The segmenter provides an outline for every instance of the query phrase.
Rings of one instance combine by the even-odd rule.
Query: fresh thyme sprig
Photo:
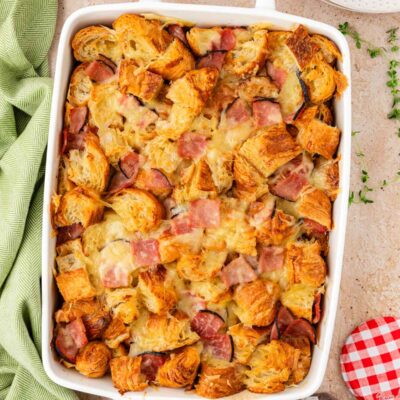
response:
[[[353,38],[355,42],[356,48],[361,49],[363,43],[367,45],[367,50],[371,58],[375,58],[385,54],[386,49],[383,47],[376,46],[370,42],[362,38],[358,32],[350,26],[348,22],[344,22],[343,24],[339,24],[338,29],[343,35],[347,35]]]
[[[375,191],[379,189],[383,190],[390,185],[395,184],[400,182],[400,171],[398,171],[394,177],[389,180],[385,179],[377,185],[373,186],[369,186],[370,177],[367,168],[364,152],[360,148],[358,144],[356,139],[354,139],[355,154],[360,160],[361,173],[360,178],[361,188],[357,191],[351,191],[348,200],[349,206],[352,204],[369,204],[374,203],[374,200],[370,198],[370,194]],[[357,136],[361,131],[352,131],[352,137]]]

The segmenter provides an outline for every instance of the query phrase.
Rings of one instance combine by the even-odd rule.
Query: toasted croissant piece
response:
[[[273,322],[276,313],[280,290],[279,286],[273,282],[267,280],[257,279],[255,281],[239,285],[235,289],[233,298],[236,304],[233,311],[238,315],[240,321],[246,325],[267,326]]]
[[[246,371],[246,377],[245,382],[247,387],[251,392],[262,393],[276,393],[285,390],[285,384],[289,379],[296,364],[299,357],[299,350],[282,341],[272,340],[271,343],[259,345],[253,354],[249,363],[250,369]]]
[[[106,293],[106,305],[110,308],[112,313],[115,318],[121,319],[123,323],[128,324],[132,323],[139,315],[138,304],[137,292],[136,288],[119,288]]]
[[[243,374],[243,370],[238,364],[214,360],[208,362],[202,363],[199,380],[195,387],[196,394],[208,398],[220,398],[226,396],[232,395],[241,391],[245,388],[243,381],[242,383]]]
[[[201,68],[201,69],[189,71],[182,77],[174,81],[170,87],[166,97],[173,102],[173,104],[167,121],[159,121],[157,127],[161,134],[175,140],[184,132],[188,129],[195,118],[200,114],[217,82],[219,74],[217,68]]]
[[[286,255],[286,261],[291,283],[301,283],[318,288],[324,283],[326,275],[326,266],[325,262],[321,256],[321,245],[316,241],[311,243],[307,242],[292,243],[288,245]]]
[[[108,347],[114,349],[118,347],[122,342],[130,337],[130,333],[128,327],[124,325],[124,324],[120,318],[114,318],[108,326],[103,334],[103,338]]]
[[[100,193],[104,191],[108,181],[110,169],[107,159],[101,147],[97,136],[91,133],[87,133],[85,136],[85,142],[84,149],[80,150],[76,149],[70,151],[68,156],[65,160],[68,179],[81,187]]]
[[[254,34],[252,39],[241,44],[228,52],[225,59],[224,69],[229,73],[242,77],[246,77],[256,75],[261,66],[264,62],[267,54],[268,34],[266,30],[257,30]]]
[[[57,285],[63,297],[66,302],[70,302],[78,300],[87,299],[94,297],[96,293],[94,288],[91,283],[86,269],[75,269],[75,270],[64,272],[56,276]]]
[[[163,86],[163,80],[161,76],[155,73],[146,70],[140,69],[134,60],[122,60],[119,69],[119,85],[121,92],[133,94],[133,95],[138,97],[144,101],[149,101],[155,98],[158,94]]]
[[[182,77],[186,73],[194,69],[195,65],[193,56],[180,39],[174,39],[169,45],[163,54],[150,64],[147,69],[160,75],[165,79],[170,80],[175,80]]]
[[[162,314],[167,312],[177,303],[177,294],[170,279],[167,276],[167,270],[161,265],[157,265],[147,270],[139,273],[139,279],[138,288],[141,295],[141,298],[144,304],[150,312],[157,314]]]
[[[93,61],[99,58],[100,55],[104,56],[116,62],[121,58],[121,48],[117,36],[113,30],[103,26],[89,26],[78,31],[75,35],[72,41],[72,47],[74,51],[74,56],[77,60],[82,62]]]
[[[239,151],[239,155],[245,158],[260,173],[266,178],[274,172],[280,167],[301,153],[301,148],[293,139],[287,131],[284,124],[277,124],[261,130],[259,134],[248,139],[244,142]]]
[[[70,79],[70,83],[67,98],[69,103],[73,106],[86,106],[90,98],[90,94],[93,86],[93,84],[91,80],[86,73],[85,70],[89,63],[82,63],[76,67],[72,74]]]
[[[134,358],[127,356],[120,356],[122,357],[113,358],[110,363],[111,373],[112,380],[114,385],[118,390],[122,394],[128,391],[142,391],[148,386],[145,375],[141,373],[141,366],[142,358],[139,356]]]
[[[123,189],[112,196],[109,200],[109,202],[114,211],[122,218],[125,225],[129,230],[134,231],[138,230],[142,232],[146,232],[157,227],[160,223],[165,211],[161,203],[157,199],[157,198],[147,191],[138,189]]]
[[[77,187],[62,195],[59,201],[59,203],[55,209],[54,221],[57,226],[60,227],[68,226],[79,222],[85,228],[101,219],[103,214],[103,206],[98,197],[94,192]]]
[[[293,32],[291,36],[286,39],[286,44],[296,59],[299,67],[302,71],[306,67],[317,53],[319,49],[319,46],[313,42],[307,31],[305,27],[300,24],[294,32]]]
[[[337,60],[342,62],[342,56],[337,46],[329,39],[322,35],[318,34],[311,35],[311,41],[316,44],[317,44],[326,62],[333,64]]]
[[[283,305],[289,309],[295,315],[300,318],[304,318],[310,321],[312,320],[313,305],[316,291],[315,287],[310,286],[302,284],[295,284],[281,294],[281,301]]]
[[[171,353],[170,358],[157,370],[156,383],[165,387],[178,388],[192,385],[197,373],[200,362],[200,356],[197,348],[189,346],[176,353]]]
[[[76,363],[75,367],[80,373],[88,377],[93,378],[98,378],[104,376],[107,372],[109,368],[109,364],[112,356],[110,349],[102,342],[89,342],[87,345],[80,349],[76,358]]]

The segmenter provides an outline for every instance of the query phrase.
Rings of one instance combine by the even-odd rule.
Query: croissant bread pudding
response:
[[[334,43],[322,35],[311,34],[301,25],[290,31],[268,31],[264,26],[203,28],[156,16],[122,15],[109,27],[92,25],[77,32],[71,44],[77,64],[71,76],[67,97],[57,191],[52,200],[52,220],[57,234],[55,278],[63,300],[55,314],[54,347],[64,365],[94,379],[109,374],[118,392],[142,391],[149,386],[184,388],[207,398],[220,398],[245,390],[258,393],[275,393],[303,381],[310,368],[316,325],[319,321],[327,271],[328,235],[332,228],[331,205],[338,193],[339,171],[337,150],[340,138],[332,110],[332,99],[346,89],[346,78],[335,67],[341,55]]]

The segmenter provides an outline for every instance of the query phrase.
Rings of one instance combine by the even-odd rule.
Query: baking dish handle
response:
[[[276,10],[276,4],[275,0],[256,0],[255,3],[255,8],[261,8],[265,9]]]
[[[255,3],[255,8],[261,8],[275,10],[276,8],[275,0],[256,0]],[[141,2],[160,2],[163,0],[138,0]]]

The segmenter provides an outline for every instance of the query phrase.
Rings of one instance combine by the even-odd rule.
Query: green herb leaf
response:
[[[362,170],[361,173],[361,180],[364,184],[365,183],[369,180],[369,176],[367,171],[366,170]]]
[[[378,56],[382,55],[382,48],[368,48],[367,50],[371,58],[376,58]]]
[[[347,35],[349,32],[349,23],[347,22],[342,23],[344,24],[339,24],[338,28],[340,32],[344,35]]]
[[[360,134],[360,131],[352,131],[351,134],[352,137],[356,136],[359,132]]]
[[[387,117],[390,119],[395,119],[400,120],[400,109],[398,108],[394,108],[388,113]]]
[[[352,191],[349,196],[348,202],[349,206],[354,202],[354,191]]]

